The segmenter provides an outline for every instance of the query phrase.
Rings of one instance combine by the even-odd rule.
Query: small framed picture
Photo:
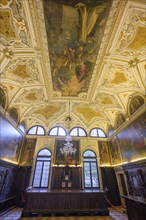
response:
[[[65,184],[66,186],[65,182],[62,182],[62,187],[65,188]]]
[[[71,182],[68,182],[68,188],[71,188]]]

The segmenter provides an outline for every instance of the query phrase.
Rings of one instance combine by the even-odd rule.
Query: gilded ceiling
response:
[[[146,65],[145,60],[146,56],[146,21],[145,0],[125,0],[98,0],[94,1],[90,0],[59,0],[0,0],[0,44],[1,42],[0,55],[1,66],[0,71],[0,87],[8,94],[6,111],[9,111],[14,106],[19,112],[20,122],[25,121],[27,128],[37,124],[44,126],[47,130],[54,125],[65,125],[65,118],[70,113],[72,119],[71,126],[76,126],[81,125],[87,132],[93,127],[101,127],[106,133],[109,126],[115,126],[118,115],[127,119],[129,116],[128,104],[132,96],[138,95],[144,98],[146,91]]]

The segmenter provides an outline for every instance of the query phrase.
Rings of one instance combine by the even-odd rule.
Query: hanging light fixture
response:
[[[73,147],[72,138],[70,134],[69,135],[70,125],[71,120],[70,113],[70,101],[69,104],[69,114],[66,118],[65,120],[67,124],[67,134],[65,138],[66,144],[65,142],[63,148],[60,149],[61,154],[63,154],[66,158],[67,156],[68,155],[72,155],[76,153],[77,149]]]

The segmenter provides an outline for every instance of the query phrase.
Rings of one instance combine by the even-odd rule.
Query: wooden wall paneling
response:
[[[109,206],[111,202],[112,205],[121,205],[121,201],[118,187],[116,176],[114,169],[111,167],[101,167],[101,171],[103,183],[104,189],[108,190],[106,195],[109,202]]]
[[[69,194],[71,195],[67,195],[67,201],[69,201],[67,209],[74,210],[75,210],[79,209],[80,205],[79,203],[79,199],[77,194]]]
[[[128,188],[129,194],[130,195],[135,196],[139,196],[143,198],[146,198],[146,160],[142,161],[136,162],[135,163],[131,163],[124,165],[123,164],[123,169],[125,173],[127,181]]]
[[[65,198],[65,194],[58,194],[57,197],[57,205],[56,210],[59,210],[57,211],[61,210],[65,210],[65,201],[66,203]]]
[[[54,202],[56,199],[55,195],[52,195],[51,198],[49,194],[45,196],[47,197],[46,198],[43,202],[43,208],[46,210],[53,210],[54,204]]]
[[[72,188],[75,189],[82,189],[82,168],[80,167],[72,167],[72,184],[73,184]]]
[[[34,190],[29,191],[29,190],[25,193],[26,195],[26,200],[24,208],[22,214],[22,216],[31,216],[33,212],[34,213],[37,213],[38,217],[40,215],[46,214],[69,213],[75,212],[78,213],[86,211],[87,212],[99,212],[104,215],[108,215],[107,202],[106,204],[105,196],[104,198],[105,192],[103,191],[99,191],[97,190],[93,192],[92,190],[87,192],[88,191],[80,190],[54,190],[43,192],[38,192],[40,191],[36,192],[37,190],[32,191]]]
[[[11,206],[14,206],[16,202],[15,198],[16,196],[16,180],[17,172],[18,168],[17,165],[12,164],[1,160],[0,163],[0,180],[1,178],[0,185],[0,213],[1,213],[6,209]]]
[[[83,210],[86,210],[89,206],[90,208],[90,199],[88,195],[89,194],[81,194],[80,197],[80,204],[81,202],[80,207],[82,207]]]
[[[124,200],[125,198],[126,203],[126,207],[128,218],[130,220],[145,220],[146,218],[146,199],[140,198],[141,197],[131,196],[123,196]]]
[[[16,198],[17,206],[22,207],[23,207],[25,198],[23,198],[23,193],[27,188],[29,185],[30,178],[31,172],[31,166],[19,166],[18,168],[16,180],[16,190],[17,188],[16,195],[17,197]]]
[[[69,169],[68,180],[65,179],[65,167],[53,167],[52,170],[52,181],[51,188],[54,189],[81,189],[82,187],[82,182],[81,167],[69,167]],[[63,185],[64,183],[64,187]]]

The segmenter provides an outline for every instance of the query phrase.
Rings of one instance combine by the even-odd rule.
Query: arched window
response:
[[[43,149],[39,151],[37,155],[35,167],[33,179],[33,183],[32,186],[36,188],[46,188],[48,187],[50,171],[51,159],[51,154],[50,150],[46,149]]]
[[[90,137],[97,137],[106,138],[106,135],[102,129],[98,128],[94,128],[92,129],[91,129],[90,133]]]
[[[70,135],[73,136],[83,136],[83,137],[87,136],[86,133],[86,132],[83,128],[77,127],[73,128],[72,128],[70,132]]]
[[[54,126],[56,127],[51,128],[48,135],[51,136],[65,136],[66,134],[66,133],[65,129],[59,126]]]
[[[96,155],[93,151],[89,150],[86,150],[83,154],[83,161],[84,177],[84,187],[87,188],[99,188],[99,181],[97,168],[97,164]]]
[[[45,135],[45,129],[41,126],[34,126],[30,128],[27,133],[29,135]]]

